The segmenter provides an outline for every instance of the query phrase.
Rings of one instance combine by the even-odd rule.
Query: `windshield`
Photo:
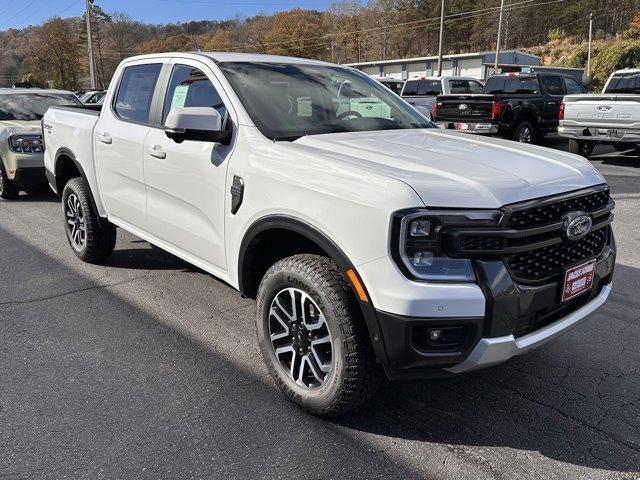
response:
[[[238,95],[253,121],[265,136],[274,140],[294,140],[302,136],[342,132],[400,129],[433,128],[432,124],[384,86],[362,73],[338,66],[241,62],[222,62],[220,67]]]
[[[40,120],[50,106],[73,105],[78,105],[82,103],[72,94],[34,93],[8,93],[6,94],[0,94],[0,120]]]

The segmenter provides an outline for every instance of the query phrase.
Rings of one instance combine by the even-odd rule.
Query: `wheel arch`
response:
[[[89,197],[93,211],[99,217],[99,213],[90,184],[82,166],[72,151],[65,147],[62,147],[55,153],[54,166],[55,186],[57,194],[61,196],[64,188],[70,179],[80,177],[85,181],[89,193]]]
[[[327,256],[335,261],[351,288],[358,306],[363,316],[372,346],[378,360],[383,363],[387,363],[388,359],[376,313],[369,297],[364,301],[360,298],[352,281],[345,273],[348,269],[353,269],[357,279],[362,282],[349,259],[342,249],[325,234],[308,222],[289,215],[279,214],[273,214],[258,219],[249,227],[245,233],[240,246],[238,258],[238,283],[240,292],[246,297],[255,298],[261,278],[271,265],[282,258],[299,253],[315,253]],[[302,247],[289,249],[290,245],[279,242],[275,243],[279,247],[272,248],[273,243],[268,244],[268,240],[282,239],[284,235],[292,235],[293,241],[304,240]],[[304,251],[310,248],[316,251]],[[269,244],[269,248],[260,248],[265,246]]]

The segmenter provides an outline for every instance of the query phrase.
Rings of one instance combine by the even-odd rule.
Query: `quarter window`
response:
[[[212,83],[208,78],[200,69],[185,65],[176,65],[173,69],[164,103],[162,123],[164,125],[167,117],[171,110],[175,108],[190,107],[210,107],[216,109],[224,120],[226,116],[226,109],[219,94]]]
[[[125,68],[122,77],[114,106],[116,114],[122,119],[138,123],[149,123],[151,105],[155,88],[162,65],[160,64],[145,64],[143,65],[137,65]]]

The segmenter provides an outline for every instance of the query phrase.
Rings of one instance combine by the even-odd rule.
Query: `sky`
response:
[[[221,20],[232,18],[238,13],[250,16],[260,13],[271,13],[296,7],[323,10],[330,6],[333,0],[94,0],[107,12],[121,11],[130,15],[133,19],[153,24],[183,22],[193,20]],[[0,31],[10,28],[20,28],[30,25],[36,25],[53,16],[69,17],[82,15],[85,8],[85,0],[0,0]]]

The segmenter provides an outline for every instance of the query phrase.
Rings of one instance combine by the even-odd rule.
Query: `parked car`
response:
[[[398,95],[401,95],[402,89],[405,83],[405,80],[396,79],[392,77],[372,77],[377,81],[381,83]]]
[[[583,92],[583,87],[570,76],[558,74],[513,74],[491,76],[487,81],[482,95],[443,95],[438,97],[436,104],[436,122],[447,129],[454,129],[468,133],[494,135],[524,143],[537,143],[545,135],[557,132],[559,110],[564,94]]]
[[[117,225],[218,277],[257,302],[256,326],[259,346],[270,374],[287,397],[315,415],[338,415],[363,403],[376,389],[382,368],[391,379],[404,379],[454,375],[493,365],[541,345],[581,322],[605,301],[610,291],[616,249],[611,228],[613,203],[603,176],[585,159],[569,153],[493,139],[470,140],[463,134],[442,131],[383,86],[366,75],[341,66],[305,59],[237,53],[166,53],[128,58],[117,68],[101,112],[94,108],[51,107],[44,116],[45,161],[51,186],[62,196],[62,222],[72,251],[83,261],[101,263],[114,251]],[[387,106],[374,117],[338,118],[335,83],[351,82],[351,91],[378,99]]]
[[[483,93],[483,84],[472,77],[458,76],[444,76],[440,77],[427,77],[416,79],[408,79],[404,86],[401,95],[404,99],[421,113],[431,119],[435,118],[432,111],[438,95],[459,94],[472,94]]]
[[[31,193],[46,185],[45,173],[43,157],[43,142],[40,121],[49,106],[54,105],[81,104],[73,93],[66,91],[16,88],[14,89],[0,89],[0,198],[7,199],[15,199],[21,190]]]
[[[106,93],[103,89],[98,91],[90,91],[85,93],[80,97],[80,101],[84,104],[98,104],[102,100]]]
[[[615,71],[610,76],[603,89],[601,94],[582,94],[565,96],[559,115],[559,124],[558,133],[562,136],[569,139],[569,148],[571,152],[582,155],[588,158],[592,153],[595,145],[599,143],[609,144],[620,150],[640,145],[640,69],[633,68]]]

